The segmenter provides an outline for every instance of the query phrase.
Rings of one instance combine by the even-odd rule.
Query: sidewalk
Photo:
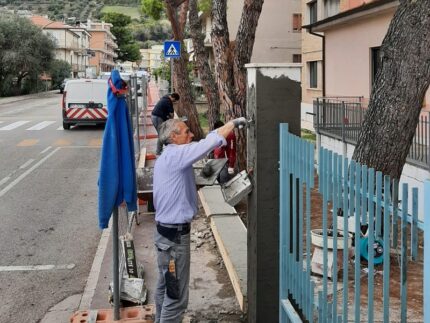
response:
[[[52,94],[56,94],[59,93],[59,90],[50,90],[52,91],[42,92],[31,94],[18,96],[6,97],[0,97],[0,106],[4,104],[8,104],[11,103],[30,99],[35,98],[39,98],[51,96]]]
[[[205,215],[204,209],[200,205],[198,217],[192,222],[191,237],[191,265],[189,306],[183,322],[245,322],[246,320],[241,311],[228,275],[210,228],[210,220]],[[40,323],[55,323],[68,322],[72,314],[77,310],[111,309],[108,299],[109,294],[108,289],[109,285],[112,280],[112,236],[108,228],[103,235],[84,294],[72,297],[54,307]],[[153,243],[153,235],[155,227],[154,215],[147,212],[147,205],[141,205],[138,218],[140,225],[134,225],[133,233],[137,262],[143,265],[145,283],[148,290],[147,299],[147,304],[154,304],[154,294],[156,282],[158,275],[156,263],[156,255]],[[159,99],[158,90],[152,81],[149,86],[148,101],[148,107],[151,111],[153,106]],[[156,138],[141,141],[142,146],[147,147],[147,156],[155,153]],[[150,113],[147,111],[147,116],[142,117],[142,124],[146,124],[146,133],[155,133],[150,120]],[[146,166],[151,167],[155,160],[146,160]]]

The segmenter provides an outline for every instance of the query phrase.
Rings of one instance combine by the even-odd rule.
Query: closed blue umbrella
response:
[[[127,205],[128,211],[137,211],[137,198],[135,170],[134,150],[132,128],[125,97],[126,89],[126,84],[121,78],[118,70],[113,70],[109,80],[108,95],[108,116],[103,138],[100,167],[99,182],[99,227],[102,229],[107,228],[111,214],[113,213],[112,229],[113,235],[113,288],[114,310],[114,320],[116,321],[120,319],[119,302],[120,295],[119,286],[119,276],[118,215],[118,206],[125,201]]]
[[[127,203],[128,211],[137,211],[137,205],[136,178],[132,127],[125,98],[126,86],[117,70],[113,70],[109,81],[108,94],[108,116],[103,138],[100,167],[99,182],[99,227],[103,229],[108,227],[108,223],[114,207],[118,207],[124,200]]]

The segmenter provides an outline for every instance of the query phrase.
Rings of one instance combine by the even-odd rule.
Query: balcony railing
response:
[[[359,135],[365,115],[367,111],[367,106],[362,97],[319,97],[314,102],[314,127],[317,133],[342,140],[344,142],[354,145],[357,143]],[[420,167],[427,168],[430,166],[430,157],[429,153],[430,137],[430,113],[423,113],[420,117],[407,159],[409,163],[413,164]]]

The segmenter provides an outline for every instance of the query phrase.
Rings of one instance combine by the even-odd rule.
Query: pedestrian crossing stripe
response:
[[[21,121],[17,121],[7,124],[7,121],[0,121],[0,124],[4,124],[2,125],[4,126],[0,127],[0,131],[10,131],[15,130],[19,128],[24,125],[29,125],[27,124],[31,122],[26,120],[24,121],[25,120]],[[48,127],[57,123],[57,121],[53,121],[51,120],[49,121],[42,121],[37,123],[30,127],[25,129],[26,130],[31,131],[35,131],[42,130]],[[62,126],[58,126],[57,130],[64,130]]]
[[[0,128],[0,131],[6,131],[15,129],[25,124],[31,122],[29,121],[19,121],[15,122],[6,126]]]
[[[44,121],[42,122],[41,122],[31,127],[26,129],[27,130],[40,130],[56,122],[54,121]]]

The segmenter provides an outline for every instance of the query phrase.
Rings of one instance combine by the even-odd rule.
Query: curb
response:
[[[78,309],[81,311],[84,310],[89,310],[91,305],[92,301],[97,285],[101,268],[107,247],[111,231],[111,219],[107,228],[103,230],[96,253],[87,281]]]

